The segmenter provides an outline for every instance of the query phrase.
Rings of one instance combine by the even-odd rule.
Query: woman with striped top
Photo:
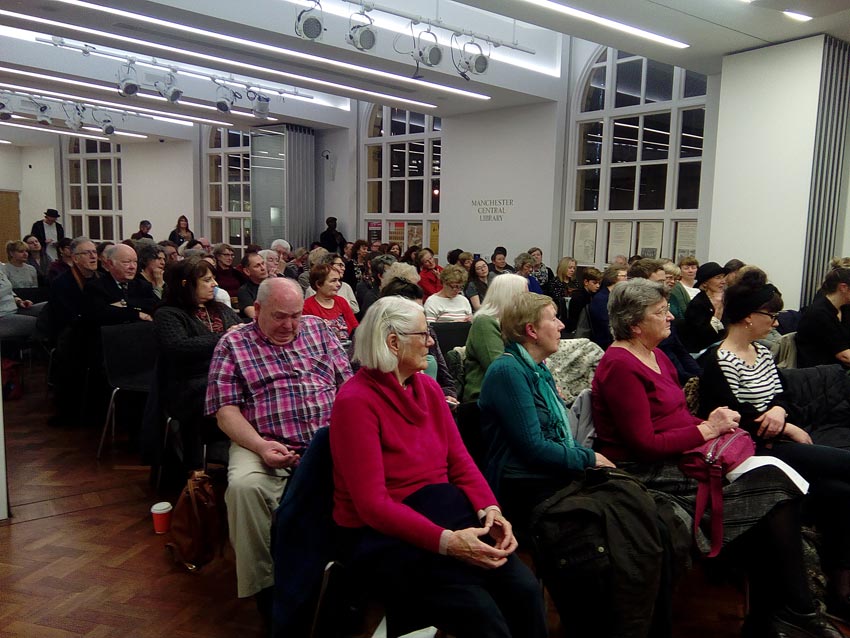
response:
[[[807,432],[788,420],[794,416],[785,400],[781,379],[768,349],[756,341],[766,336],[776,322],[776,316],[783,306],[781,294],[773,285],[767,283],[766,274],[758,268],[747,267],[737,282],[726,290],[723,319],[728,331],[724,341],[707,352],[704,373],[700,383],[700,411],[705,415],[718,406],[727,406],[741,413],[740,426],[752,434],[757,444],[757,453],[777,457],[796,469],[810,484],[810,492],[804,504],[804,513],[810,516],[824,536],[823,564],[829,576],[828,610],[843,619],[850,619],[850,451],[813,444]]]
[[[424,304],[425,315],[428,323],[437,322],[467,322],[472,320],[472,309],[469,301],[464,295],[460,294],[466,283],[467,276],[466,272],[462,267],[455,265],[449,265],[438,274],[442,289],[435,294],[428,296]]]

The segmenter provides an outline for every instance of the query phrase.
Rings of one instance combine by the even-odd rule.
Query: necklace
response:
[[[204,306],[199,306],[199,314],[201,310],[203,310],[203,314],[210,332],[213,332],[213,327],[211,318],[208,309]],[[201,319],[199,315],[199,320]]]

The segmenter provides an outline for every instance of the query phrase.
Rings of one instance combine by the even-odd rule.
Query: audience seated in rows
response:
[[[158,301],[151,285],[147,280],[135,278],[138,263],[135,251],[124,243],[107,247],[104,252],[104,264],[107,274],[102,277],[89,279],[85,287],[84,318],[97,327],[142,320],[151,322],[153,309]]]
[[[456,636],[524,636],[544,638],[548,633],[539,584],[515,553],[517,545],[510,523],[503,517],[493,493],[466,450],[438,385],[425,374],[416,374],[426,368],[430,336],[422,308],[412,301],[390,297],[378,300],[367,312],[357,338],[355,356],[362,366],[353,379],[340,390],[332,412],[330,433],[335,485],[334,519],[341,530],[342,558],[355,569],[361,582],[380,594],[391,618],[398,617],[437,627]]]
[[[39,286],[39,276],[35,268],[27,263],[28,254],[27,245],[22,241],[11,241],[6,244],[6,250],[8,261],[2,268],[14,289],[35,288]]]
[[[702,264],[697,270],[695,282],[700,291],[686,307],[683,320],[677,322],[677,326],[681,340],[690,353],[698,353],[722,339],[725,333],[721,319],[723,314],[723,299],[726,270],[717,263],[711,261]]]
[[[340,286],[339,290],[337,294],[347,301],[353,313],[357,316],[361,311],[360,305],[355,292],[344,280],[346,268],[343,258],[337,253],[328,253],[322,249],[322,254],[315,264],[325,264],[333,267],[341,277]],[[305,299],[310,297],[316,294],[316,290],[309,284],[309,275],[307,281],[308,285],[305,294]]]

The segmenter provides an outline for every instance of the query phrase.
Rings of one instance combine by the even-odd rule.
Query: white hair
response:
[[[528,291],[528,281],[524,276],[508,273],[504,273],[495,277],[486,290],[484,302],[475,314],[475,318],[482,316],[490,316],[499,320],[504,309],[514,304],[519,295]]]
[[[402,341],[409,338],[403,334],[417,330],[418,320],[424,316],[423,308],[418,303],[400,296],[387,296],[379,299],[370,306],[355,333],[354,344],[354,359],[360,362],[363,367],[389,373],[398,367],[398,357],[388,348],[387,337],[394,332]]]
[[[278,258],[278,254],[275,250],[269,249],[260,250],[257,254],[261,256],[265,261],[270,257]]]
[[[271,249],[275,250],[279,247],[284,249],[285,251],[289,252],[291,251],[291,247],[290,243],[283,239],[277,239],[271,242]]]

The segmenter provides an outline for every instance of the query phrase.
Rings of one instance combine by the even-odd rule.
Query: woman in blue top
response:
[[[503,310],[500,323],[506,352],[492,363],[486,373],[478,402],[482,412],[482,431],[488,446],[488,462],[485,474],[497,493],[504,508],[523,524],[527,522],[534,507],[566,485],[576,474],[589,467],[613,467],[612,463],[602,455],[576,444],[570,431],[566,408],[559,396],[552,376],[544,362],[545,358],[557,351],[563,325],[556,315],[556,307],[549,296],[527,292],[518,295],[514,304]]]

